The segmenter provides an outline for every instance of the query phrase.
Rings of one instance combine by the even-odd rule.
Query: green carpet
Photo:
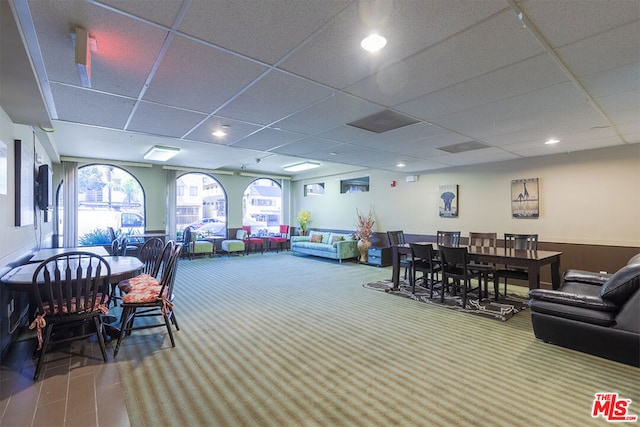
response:
[[[623,398],[632,399],[630,414],[640,414],[639,369],[536,341],[533,335],[528,309],[504,323],[363,289],[362,284],[390,278],[392,270],[281,253],[180,261],[177,274],[175,308],[181,330],[175,333],[176,347],[172,348],[163,329],[139,331],[124,339],[117,361],[132,426],[404,426],[457,425],[500,426],[543,426],[606,425],[605,420],[590,417],[595,392],[617,392]]]

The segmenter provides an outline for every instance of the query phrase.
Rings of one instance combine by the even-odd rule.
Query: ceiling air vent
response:
[[[347,125],[377,133],[382,133],[416,123],[419,121],[399,113],[397,113],[387,109],[382,111],[347,124]]]
[[[450,153],[454,154],[486,148],[489,148],[489,146],[485,144],[475,141],[469,141],[456,144],[443,147],[437,147],[436,149]]]

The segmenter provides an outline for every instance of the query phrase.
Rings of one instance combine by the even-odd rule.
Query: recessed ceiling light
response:
[[[385,46],[387,42],[386,38],[383,37],[377,34],[373,34],[361,40],[361,47],[365,50],[372,52],[376,52],[380,50]]]
[[[329,154],[332,156],[336,156],[337,154],[337,152],[330,152]]]
[[[560,142],[560,140],[553,138],[548,140],[544,143],[548,145],[556,144]]]
[[[289,172],[298,172],[302,171],[316,168],[320,166],[320,164],[315,162],[307,162],[309,161],[284,167],[283,170]]]
[[[223,137],[227,135],[224,131],[220,130],[217,130],[213,132],[212,135],[217,137],[219,138]]]
[[[406,166],[406,164],[402,162],[400,162],[395,166],[401,168],[402,168]]]

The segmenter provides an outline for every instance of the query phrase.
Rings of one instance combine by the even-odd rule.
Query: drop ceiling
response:
[[[433,169],[640,143],[640,3],[636,0],[571,0],[543,1],[489,0],[349,1],[332,0],[292,1],[111,0],[105,1],[59,0],[12,0],[2,5],[2,66],[0,104],[15,122],[55,130],[46,134],[58,156],[143,162],[143,155],[154,145],[178,146],[182,151],[166,164],[182,167],[249,171],[286,176],[281,167],[307,160],[318,161],[322,167],[293,177],[349,172],[372,168],[413,174]],[[83,26],[96,41],[97,51],[92,53],[91,88],[82,87],[76,69],[71,32]],[[387,110],[408,118],[410,125],[379,133],[347,125]],[[373,31],[387,37],[387,46],[375,55],[360,49],[360,40]],[[543,144],[551,136],[562,141],[554,146]],[[211,133],[224,127],[225,138],[216,138]]]

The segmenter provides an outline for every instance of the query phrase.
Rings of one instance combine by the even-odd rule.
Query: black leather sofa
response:
[[[535,289],[529,292],[533,327],[535,336],[543,341],[630,365],[640,367],[640,253],[631,259],[628,264],[613,274],[603,274],[577,270],[569,270],[564,274],[562,286],[557,290]]]

